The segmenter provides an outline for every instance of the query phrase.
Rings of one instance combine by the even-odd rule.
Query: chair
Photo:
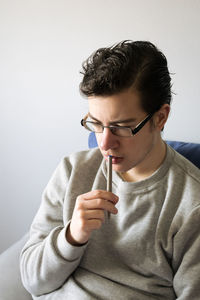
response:
[[[20,275],[19,266],[19,257],[21,250],[27,239],[29,235],[25,235],[24,237],[4,252],[0,256],[0,300],[27,300],[32,299],[31,295],[26,291],[22,284]],[[174,141],[167,141],[167,143],[177,151],[188,159],[193,163],[200,169],[200,144],[194,143],[189,143]],[[88,143],[90,149],[97,146],[95,135],[92,133],[90,133]]]

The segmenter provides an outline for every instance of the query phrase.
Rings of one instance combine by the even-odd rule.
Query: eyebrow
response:
[[[117,120],[109,123],[112,125],[120,123],[122,124],[127,123],[134,122],[137,120],[134,118],[130,118],[122,120]],[[91,113],[88,113],[88,115],[89,117],[97,122],[102,123],[102,122],[97,119],[93,116],[92,117]]]

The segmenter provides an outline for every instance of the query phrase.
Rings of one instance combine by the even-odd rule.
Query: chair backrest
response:
[[[195,165],[199,168],[200,168],[200,144],[198,143],[194,143],[175,141],[166,141],[167,145],[168,144],[178,152],[188,159],[189,160]],[[89,148],[92,148],[97,147],[97,143],[95,133],[91,132],[89,136],[88,143]]]
[[[194,143],[175,141],[165,141],[178,152],[181,154],[199,168],[200,168],[200,144],[198,143]]]

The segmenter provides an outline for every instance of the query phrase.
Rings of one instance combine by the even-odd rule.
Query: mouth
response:
[[[111,155],[112,157],[112,164],[118,164],[122,162],[123,158],[124,157],[120,157]],[[108,155],[105,155],[105,159],[108,160]]]

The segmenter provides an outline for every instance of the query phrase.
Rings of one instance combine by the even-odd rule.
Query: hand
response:
[[[115,206],[118,201],[118,197],[114,194],[110,192],[102,190],[95,190],[81,195],[77,197],[75,207],[73,213],[71,222],[66,234],[66,237],[69,242],[74,245],[78,245],[83,244],[87,242],[93,230],[99,229],[104,221],[105,215],[104,210],[113,214],[117,214],[118,210]]]

